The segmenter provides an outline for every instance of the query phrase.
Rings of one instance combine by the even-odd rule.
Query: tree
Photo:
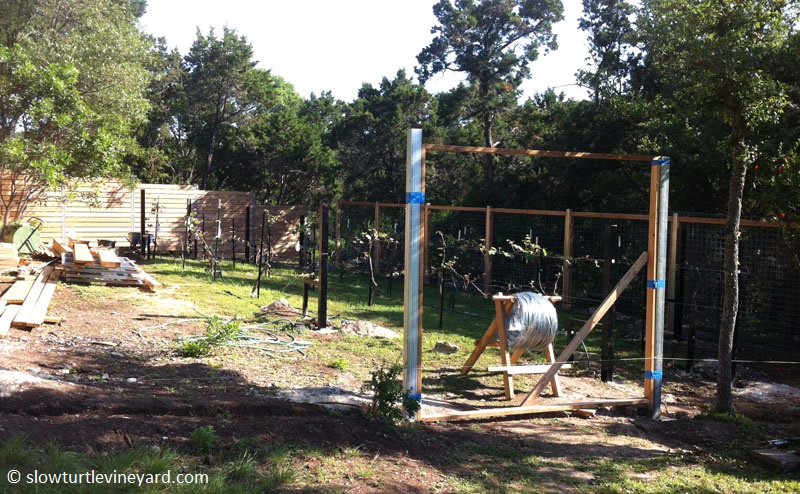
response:
[[[252,74],[256,63],[252,60],[253,49],[245,37],[239,35],[232,29],[225,27],[221,38],[216,37],[213,28],[206,37],[198,30],[197,37],[184,61],[184,69],[187,73],[188,116],[191,122],[190,132],[197,148],[200,168],[199,175],[201,188],[206,189],[210,184],[210,178],[216,167],[214,157],[217,147],[225,132],[234,130],[239,120],[245,117],[253,107],[253,100],[248,93],[259,81],[259,75]]]
[[[579,28],[589,33],[590,60],[594,66],[594,71],[579,70],[577,77],[580,84],[591,89],[596,104],[600,103],[602,98],[622,95],[626,88],[626,82],[630,66],[626,59],[627,53],[631,46],[633,29],[631,18],[634,12],[633,6],[624,0],[583,0],[584,17],[580,19]]]
[[[10,194],[2,194],[3,226],[9,221],[9,214],[21,217],[28,202],[42,189],[66,183],[70,178],[89,178],[103,176],[129,177],[129,171],[123,159],[138,147],[131,134],[144,122],[147,106],[145,91],[150,77],[146,68],[148,42],[136,27],[136,17],[140,12],[135,2],[100,0],[94,2],[43,0],[31,1],[5,0],[0,7],[4,15],[0,25],[0,173],[12,183]]]
[[[455,6],[448,0],[442,0],[432,8],[440,24],[430,30],[437,36],[417,57],[419,65],[415,70],[422,84],[436,74],[450,70],[464,73],[474,93],[472,115],[479,120],[483,133],[483,146],[495,147],[500,143],[493,132],[498,114],[516,105],[516,98],[521,83],[532,75],[528,64],[538,58],[540,49],[550,50],[557,47],[552,25],[563,19],[561,0],[456,0]],[[487,153],[484,163],[484,182],[490,190],[494,184],[494,156]]]
[[[343,117],[333,131],[339,156],[344,166],[346,196],[352,200],[403,202],[405,193],[405,176],[406,132],[409,127],[420,127],[431,128],[431,97],[426,90],[409,79],[404,70],[399,70],[394,80],[384,78],[378,88],[365,83],[359,91],[357,99],[347,106]]]
[[[725,238],[723,311],[721,317],[718,354],[719,360],[716,409],[734,415],[732,396],[732,361],[733,339],[739,305],[739,253],[740,223],[748,168],[759,158],[761,142],[757,142],[758,128],[776,120],[788,103],[783,85],[771,75],[771,67],[793,29],[797,7],[796,2],[784,0],[743,0],[736,2],[724,2],[716,0],[694,0],[688,3],[676,0],[643,0],[639,24],[643,32],[644,51],[664,90],[664,99],[658,103],[669,103],[669,110],[693,121],[700,114],[710,120],[709,124],[723,131],[710,146],[722,145],[726,149],[729,173]]]

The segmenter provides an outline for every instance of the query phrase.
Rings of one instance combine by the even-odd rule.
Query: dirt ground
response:
[[[278,359],[252,359],[257,365],[176,357],[173,348],[177,336],[203,332],[202,321],[178,323],[191,316],[191,308],[169,300],[168,293],[149,294],[125,287],[125,299],[83,299],[69,285],[60,284],[49,314],[62,317],[61,324],[45,325],[31,332],[12,329],[0,343],[0,439],[19,431],[36,440],[55,439],[68,447],[92,453],[139,445],[185,447],[193,429],[213,423],[225,446],[240,438],[255,437],[280,444],[299,443],[322,448],[359,448],[379,458],[380,491],[430,492],[444,476],[458,473],[452,462],[443,460],[466,441],[489,446],[500,444],[568,461],[577,456],[650,457],[665,451],[711,452],[750,440],[735,425],[691,419],[713,398],[714,384],[690,373],[668,372],[665,379],[664,421],[652,421],[629,409],[602,409],[588,420],[563,411],[543,416],[471,422],[418,424],[426,433],[409,435],[364,418],[357,406],[347,406],[335,414],[315,403],[286,401],[297,388],[337,389],[343,394],[356,394],[361,383],[325,366],[297,373],[289,362]],[[794,382],[779,382],[742,368],[736,390],[737,409],[764,427],[769,438],[800,438],[800,390]],[[608,388],[594,379],[564,377],[565,390],[585,396],[607,396]],[[375,479],[361,482],[354,478],[346,489],[355,492],[375,492]],[[307,332],[314,344],[309,351],[324,351],[325,336]],[[580,480],[586,473],[575,470],[557,474]],[[309,396],[295,393],[295,400],[306,401]]]

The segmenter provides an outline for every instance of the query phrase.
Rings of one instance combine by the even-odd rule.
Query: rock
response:
[[[136,383],[138,381],[137,378],[131,377],[129,378],[127,378],[126,381],[128,383]]]
[[[437,342],[432,350],[434,352],[450,355],[458,352],[461,349],[456,345],[448,342],[442,341]]]
[[[265,306],[261,306],[260,310],[262,314],[272,314],[287,317],[295,317],[301,315],[301,312],[291,306],[287,299],[281,298]]]
[[[346,334],[355,334],[361,336],[393,339],[401,336],[396,332],[368,321],[361,321],[343,320],[340,331]]]

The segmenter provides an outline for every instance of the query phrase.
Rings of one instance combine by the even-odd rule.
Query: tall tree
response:
[[[734,414],[732,395],[732,351],[739,304],[739,258],[740,224],[747,171],[760,154],[757,129],[764,124],[775,121],[787,104],[783,85],[771,75],[771,67],[796,22],[797,2],[790,0],[742,0],[735,2],[716,0],[643,0],[639,23],[644,35],[644,50],[663,86],[671,111],[690,119],[702,113],[706,119],[716,120],[724,131],[718,142],[726,148],[729,170],[724,265],[724,291],[718,352],[719,364],[716,407],[719,411]]]
[[[428,130],[432,126],[431,97],[426,90],[409,79],[404,70],[399,70],[394,80],[384,78],[377,89],[370,84],[364,84],[358,93],[358,98],[347,107],[344,116],[335,130],[334,136],[339,155],[345,169],[345,191],[348,197],[359,200],[403,202],[405,187],[405,135],[408,128],[423,126]]]
[[[136,26],[136,17],[141,11],[127,1],[99,0],[92,2],[73,0],[3,0],[0,5],[3,15],[0,24],[0,170],[4,176],[13,178],[12,187],[26,186],[24,190],[14,189],[0,198],[5,226],[10,208],[24,210],[27,201],[43,188],[66,182],[70,177],[130,176],[123,158],[138,146],[132,136],[136,128],[145,121],[147,106],[145,91],[150,77],[145,64],[148,58],[148,43]]]
[[[199,175],[201,188],[205,189],[210,185],[209,181],[216,166],[214,154],[224,132],[234,130],[238,120],[242,119],[254,107],[253,99],[247,94],[258,81],[258,76],[254,76],[252,71],[255,66],[252,47],[245,37],[238,34],[232,29],[225,27],[222,36],[218,38],[212,29],[206,37],[198,30],[197,37],[184,61],[184,68],[188,74],[186,90],[188,97],[188,112],[193,125],[191,132],[198,150],[198,158],[201,159]]]
[[[440,24],[430,31],[436,35],[430,45],[423,49],[417,57],[419,65],[415,70],[422,84],[435,75],[449,70],[464,73],[474,93],[473,116],[479,120],[483,133],[483,146],[496,147],[499,141],[493,132],[498,114],[516,105],[516,97],[521,83],[531,75],[529,64],[538,58],[540,50],[556,49],[557,45],[552,29],[554,23],[563,19],[561,0],[456,0],[455,5],[448,0],[442,0],[432,8]],[[484,182],[490,190],[495,181],[494,156],[487,153],[484,165]]]
[[[599,104],[604,97],[620,96],[625,90],[630,66],[627,60],[632,42],[633,26],[631,20],[634,10],[631,4],[624,0],[583,0],[583,9],[584,15],[580,20],[579,27],[588,33],[590,59],[594,70],[579,70],[577,76],[580,83],[592,91],[595,103]]]

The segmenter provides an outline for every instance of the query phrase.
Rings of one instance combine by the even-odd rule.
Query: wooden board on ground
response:
[[[31,288],[35,280],[17,280],[0,298],[0,299],[4,300],[9,304],[19,305],[23,303]]]
[[[764,462],[779,468],[784,472],[787,472],[800,465],[800,457],[790,452],[776,449],[763,449],[751,452],[754,457]]]
[[[20,305],[8,305],[0,316],[0,337],[4,337],[7,333],[11,326],[12,322],[16,316],[20,308]]]
[[[38,317],[37,312],[42,310],[39,304],[39,300],[47,285],[50,277],[54,270],[54,266],[46,266],[35,280],[23,302],[17,315],[12,323],[12,327],[23,328],[36,326],[31,322]],[[44,308],[45,315],[49,304],[50,299],[46,300],[47,304]]]
[[[26,327],[33,328],[40,326],[44,324],[51,300],[54,296],[60,274],[58,270],[53,269],[47,278],[44,282],[44,286],[35,304],[27,315],[25,320],[20,322],[25,324]]]

